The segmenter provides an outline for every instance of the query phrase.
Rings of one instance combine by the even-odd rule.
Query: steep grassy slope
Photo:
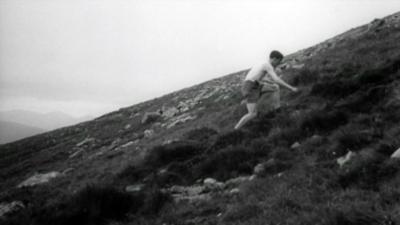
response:
[[[231,131],[235,123],[246,110],[240,103],[239,85],[247,70],[235,73],[146,102],[111,113],[91,121],[9,144],[0,147],[1,201],[22,200],[28,206],[8,219],[8,224],[21,224],[30,221],[34,224],[221,224],[400,224],[400,178],[398,172],[400,161],[389,157],[400,145],[400,13],[352,30],[312,47],[287,56],[282,69],[284,79],[302,89],[298,94],[283,92],[282,99],[285,103],[278,113],[264,113],[241,131]],[[268,166],[264,176],[240,185],[236,195],[215,192],[209,200],[192,202],[173,201],[163,190],[174,185],[191,186],[208,177],[223,181],[240,176],[252,175],[254,166],[265,161]],[[15,186],[36,172],[53,171],[66,171],[63,175],[44,185],[20,189]],[[162,109],[165,114],[156,121],[142,124],[141,119],[145,112],[153,112]],[[129,184],[145,184],[146,188],[134,195],[120,191]],[[356,156],[341,168],[335,160],[349,151],[356,152]],[[298,141],[298,147],[292,147]]]

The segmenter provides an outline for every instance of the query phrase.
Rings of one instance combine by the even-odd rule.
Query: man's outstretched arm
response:
[[[275,73],[274,69],[268,66],[265,66],[265,69],[270,75],[273,80],[280,85],[283,86],[288,89],[292,91],[296,92],[298,89],[290,85],[284,81]]]

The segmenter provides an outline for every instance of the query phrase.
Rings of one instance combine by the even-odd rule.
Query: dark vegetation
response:
[[[290,82],[301,87],[301,93],[284,93],[283,100],[288,103],[275,112],[263,113],[243,129],[238,131],[215,130],[203,124],[211,124],[231,128],[243,113],[243,106],[227,101],[220,108],[211,98],[204,101],[202,106],[216,111],[214,120],[206,113],[198,114],[205,120],[201,127],[188,130],[180,136],[180,140],[165,144],[155,145],[149,150],[141,163],[127,166],[112,178],[110,186],[89,186],[73,194],[55,193],[50,200],[42,198],[48,190],[44,186],[28,190],[21,190],[2,196],[1,200],[21,200],[29,204],[25,210],[10,217],[5,224],[105,224],[115,220],[125,224],[275,224],[367,225],[400,224],[400,159],[389,158],[400,146],[400,109],[399,96],[400,81],[399,28],[389,32],[383,28],[379,31],[343,39],[312,57],[304,59],[305,66],[300,70],[287,70]],[[242,185],[238,195],[233,196],[215,195],[210,201],[192,204],[185,202],[177,204],[159,190],[174,185],[192,185],[202,179],[210,177],[223,181],[243,175],[251,175],[255,166],[260,163],[264,164],[266,171],[264,176]],[[120,117],[110,113],[111,119],[105,117],[101,118],[112,132],[116,131],[116,123],[122,123]],[[135,194],[131,194],[121,191],[127,184],[144,184],[146,188]],[[337,158],[345,155],[350,151],[355,152],[354,157],[341,167],[336,163]],[[15,159],[17,155],[9,150],[1,162]],[[2,177],[9,176],[14,170],[1,171]],[[39,142],[38,146],[51,146],[55,143]],[[145,129],[147,125],[139,125],[134,129]]]

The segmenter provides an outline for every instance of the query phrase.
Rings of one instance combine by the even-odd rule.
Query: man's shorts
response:
[[[258,82],[257,81],[245,80],[243,84],[241,90],[244,97],[248,104],[249,103],[255,103],[260,99],[261,95],[262,85]]]

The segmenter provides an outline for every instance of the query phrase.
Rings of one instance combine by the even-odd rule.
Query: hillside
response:
[[[245,106],[241,104],[240,84],[248,70],[231,74],[148,101],[107,114],[93,120],[0,146],[0,209],[13,208],[10,212],[1,217],[4,224],[331,224],[400,224],[400,218],[400,160],[391,156],[400,146],[400,12],[356,28],[311,47],[289,55],[280,68],[283,79],[300,88],[300,93],[281,92],[283,105],[277,113],[268,113],[268,100],[264,98],[259,117],[240,131],[232,131],[233,126],[245,112]],[[35,183],[23,182],[35,174]],[[46,177],[48,182],[38,179]]]

